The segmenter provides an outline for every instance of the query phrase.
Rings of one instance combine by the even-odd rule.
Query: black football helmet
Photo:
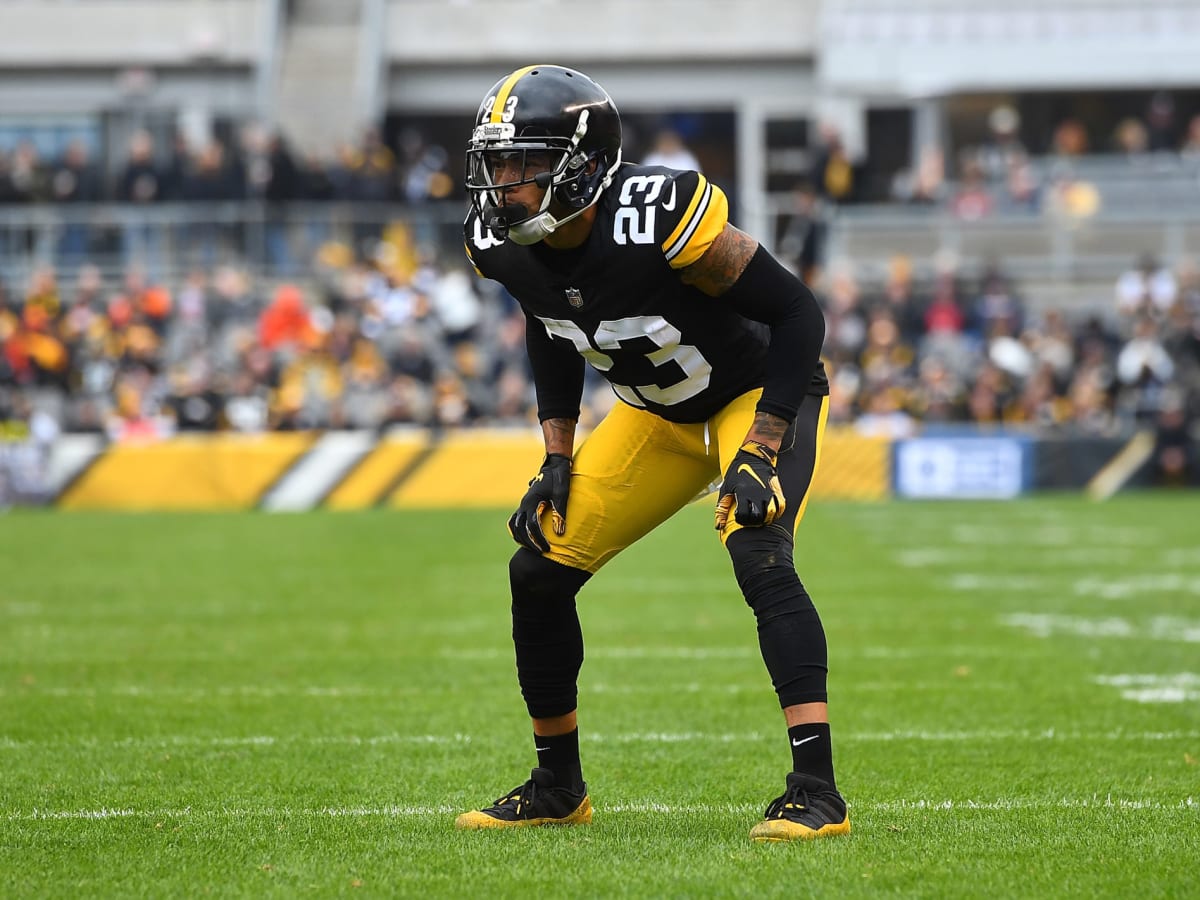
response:
[[[618,111],[606,91],[584,73],[551,64],[519,68],[495,84],[482,101],[467,151],[466,184],[472,203],[484,224],[493,232],[521,244],[534,244],[595,203],[609,184],[621,160],[621,125]],[[506,204],[499,189],[532,182],[546,190],[539,210],[530,210],[520,204]],[[552,199],[573,212],[559,220],[548,210]]]

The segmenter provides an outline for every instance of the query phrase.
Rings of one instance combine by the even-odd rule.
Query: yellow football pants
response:
[[[554,534],[547,510],[541,524],[552,550],[545,556],[565,565],[595,573],[615,555],[665,521],[723,475],[751,427],[761,388],[736,398],[705,424],[676,424],[619,401],[576,451],[566,515],[566,531],[561,537]],[[794,426],[785,438],[777,468],[787,507],[780,524],[794,534],[806,506],[811,479],[818,463],[828,406],[827,398],[809,394],[803,401]],[[731,520],[721,537],[723,541],[741,527]]]

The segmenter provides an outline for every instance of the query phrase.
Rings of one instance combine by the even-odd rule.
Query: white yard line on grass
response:
[[[1123,699],[1139,703],[1180,703],[1200,700],[1200,674],[1186,672],[1168,675],[1150,674],[1120,674],[1108,676],[1099,676],[1094,679],[1097,684],[1119,688]]]
[[[1064,566],[1112,566],[1122,563],[1130,563],[1140,559],[1144,562],[1144,556],[1131,549],[1111,547],[1064,547],[1056,546],[1039,553],[1039,547],[1028,548],[1022,552],[1022,565],[1039,564],[1060,569]],[[978,563],[992,559],[993,547],[980,545],[979,552],[957,547],[935,546],[916,546],[893,551],[892,557],[898,565],[906,568],[921,569],[942,566],[949,568],[959,568],[968,563]]]
[[[969,655],[973,659],[988,657],[1014,658],[1022,655],[1020,650],[993,646],[990,637],[984,637],[978,644],[946,643],[917,647],[874,646],[870,645],[848,646],[838,651],[841,658],[900,659],[924,659],[934,657],[956,658]],[[743,647],[588,647],[586,654],[588,661],[603,660],[654,659],[673,660],[716,659],[761,659],[759,648],[753,645]],[[459,661],[503,661],[511,664],[513,653],[512,649],[480,648],[476,649],[444,649],[438,654],[444,658]]]
[[[1168,810],[1197,808],[1200,804],[1192,796],[1169,802],[1153,800],[1123,798],[1093,794],[1088,797],[1075,798],[1067,797],[1045,800],[1017,799],[1003,799],[991,801],[967,800],[947,800],[939,801],[917,800],[903,800],[849,805],[880,811],[978,809],[987,810],[1056,809],[1078,809],[1103,808]]]
[[[20,750],[50,747],[73,748],[140,748],[144,749],[264,747],[300,744],[366,746],[389,744],[424,745],[445,745],[471,743],[472,737],[468,735],[395,734],[368,736],[348,735],[284,736],[264,735],[242,736],[209,736],[175,735],[141,738],[125,738],[103,741],[85,737],[74,741],[39,742],[0,738],[0,750]]]
[[[1082,528],[1050,525],[1042,526],[1033,525],[1023,528],[993,525],[976,525],[963,523],[954,526],[941,534],[941,539],[964,545],[985,545],[989,547],[1030,547],[1036,550],[1050,547],[1067,548],[1082,546],[1126,548],[1161,544],[1164,538],[1156,532],[1129,527],[1086,526]]]
[[[1050,576],[1008,575],[989,573],[958,572],[951,574],[947,580],[947,585],[952,591],[967,592],[991,591],[1005,593],[1052,593],[1057,580]]]
[[[1049,728],[1040,730],[1017,729],[1013,730],[939,731],[924,731],[852,732],[838,735],[838,741],[881,742],[896,741],[955,742],[1009,742],[1018,741],[1041,742],[1075,742],[1094,743],[1104,741],[1129,742],[1133,741],[1150,742],[1200,738],[1200,730],[1181,731],[1133,732],[1120,730],[1088,732]]]
[[[187,700],[309,698],[341,700],[355,698],[383,698],[403,696],[426,696],[436,691],[451,692],[462,690],[456,685],[442,685],[437,687],[396,685],[388,687],[354,685],[340,686],[295,686],[230,685],[206,688],[192,688],[137,685],[115,685],[107,687],[54,687],[34,685],[16,688],[0,688],[0,697],[31,698],[35,699],[118,697],[151,700]],[[653,684],[599,682],[584,685],[587,693],[619,695],[696,694],[758,694],[771,689],[764,673],[763,679],[752,683],[678,683],[658,681]],[[945,680],[899,684],[893,680],[860,681],[841,686],[841,691],[871,693],[905,690],[932,691],[947,689],[999,691],[1010,690],[1009,685],[996,681],[984,681],[948,676]]]
[[[9,821],[104,820],[139,818],[150,820],[186,819],[204,821],[268,818],[408,818],[449,815],[462,810],[448,805],[386,805],[373,807],[273,808],[191,808],[140,810],[124,807],[77,810],[49,810],[10,811],[5,818]],[[851,810],[871,812],[906,812],[980,810],[991,811],[1084,809],[1191,810],[1200,806],[1192,796],[1172,801],[1094,795],[1045,799],[1005,799],[989,800],[967,799],[904,799],[892,801],[859,801],[849,803]],[[655,814],[726,815],[756,813],[760,804],[674,804],[652,801],[596,805],[596,815]]]
[[[869,646],[848,647],[837,651],[838,656],[845,658],[861,657],[867,659],[896,660],[940,658],[961,659],[967,661],[975,661],[986,658],[998,658],[1008,660],[1023,658],[1039,657],[1044,654],[1018,648],[998,647],[990,636],[982,635],[977,644],[966,644],[959,642],[913,647]]]
[[[1200,687],[1200,674],[1187,672],[1172,674],[1121,674],[1096,676],[1094,680],[1097,684],[1123,688],[1128,687],[1148,687],[1167,686]]]
[[[1000,617],[1001,624],[1028,630],[1034,637],[1045,638],[1061,635],[1095,638],[1135,639],[1170,642],[1200,643],[1200,620],[1168,616],[1154,616],[1142,623],[1118,616],[1092,617],[1026,612],[1020,612]]]
[[[910,548],[895,550],[892,555],[893,560],[899,565],[905,568],[922,569],[943,565],[960,566],[967,562],[966,554],[959,549],[930,546],[919,546]]]
[[[961,592],[1041,593],[1048,596],[1061,593],[1064,584],[1070,584],[1070,589],[1075,596],[1088,599],[1123,600],[1149,595],[1178,594],[1200,596],[1200,574],[1160,573],[1150,572],[1119,577],[1090,576],[1070,579],[1066,578],[1067,573],[1045,573],[1038,575],[1018,575],[960,571],[949,574],[945,582],[951,590]]]
[[[1175,573],[1146,573],[1127,577],[1092,577],[1076,580],[1073,587],[1075,595],[1086,597],[1098,597],[1104,599],[1127,599],[1144,595],[1158,595],[1170,593],[1179,593],[1200,596],[1200,575]]]
[[[181,735],[105,740],[84,737],[77,740],[29,741],[0,738],[0,751],[41,750],[51,748],[76,749],[154,749],[197,748],[201,749],[246,748],[300,745],[351,746],[400,745],[415,746],[466,745],[480,740],[479,736],[458,733],[449,735],[388,733],[377,735],[283,735],[221,736]],[[1088,732],[1050,728],[1042,730],[1012,730],[936,731],[914,730],[840,733],[839,742],[922,742],[945,743],[995,742],[1154,742],[1200,738],[1200,730],[1185,731],[1135,732],[1121,730]],[[580,739],[587,743],[619,745],[636,743],[665,744],[688,743],[733,744],[776,741],[778,733],[746,732],[657,731],[618,733],[584,733]]]
[[[588,648],[587,653],[588,659],[755,659],[761,657],[758,648],[753,646],[739,647],[661,647],[634,646],[628,647]],[[445,649],[438,654],[445,658],[457,660],[511,660],[513,656],[512,648],[482,648],[478,649]]]
[[[0,696],[65,697],[63,698],[110,696],[154,699],[163,698],[198,700],[214,698],[256,698],[305,697],[339,699],[355,697],[384,697],[403,694],[424,694],[428,689],[414,687],[396,686],[384,688],[358,685],[332,686],[287,686],[231,685],[212,687],[177,687],[128,684],[105,687],[43,687],[35,684],[19,688],[0,688]]]
[[[1183,687],[1168,687],[1128,689],[1121,692],[1122,699],[1144,704],[1181,703],[1196,701],[1200,701],[1200,690],[1188,690]]]
[[[693,694],[718,695],[762,694],[771,692],[770,684],[765,676],[760,682],[741,684],[715,684],[695,682],[683,683],[658,682],[653,684],[584,683],[581,687],[582,692],[588,694],[630,695]],[[931,692],[952,689],[956,692],[966,690],[993,692],[1011,691],[1011,685],[998,681],[976,679],[948,674],[944,680],[900,683],[894,680],[860,681],[839,685],[838,693],[893,693],[907,691]]]

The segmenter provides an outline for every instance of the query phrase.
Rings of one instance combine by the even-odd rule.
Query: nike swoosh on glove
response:
[[[768,525],[782,516],[787,506],[776,470],[778,453],[768,446],[755,441],[746,441],[738,451],[725,474],[719,493],[715,516],[715,528],[719,531],[726,529],[731,513],[737,524],[750,527]]]
[[[537,553],[546,553],[551,549],[542,528],[541,516],[549,507],[554,533],[559,536],[564,535],[566,526],[565,515],[569,493],[572,461],[570,457],[559,454],[547,454],[540,470],[529,483],[529,487],[518,508],[507,521],[509,533],[518,544]]]

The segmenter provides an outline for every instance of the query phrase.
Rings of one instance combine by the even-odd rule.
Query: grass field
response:
[[[1074,497],[991,504],[812,505],[797,560],[830,634],[835,752],[855,831],[849,838],[804,845],[751,845],[746,833],[781,787],[790,757],[777,705],[757,651],[752,615],[739,598],[704,504],[692,507],[613,563],[583,591],[580,608],[589,652],[581,682],[584,761],[597,816],[589,829],[456,834],[452,817],[524,781],[535,758],[510,656],[504,512],[155,516],[22,513],[0,519],[0,897],[386,896],[651,896],[1200,897],[1200,496],[1151,494],[1094,505]]]

